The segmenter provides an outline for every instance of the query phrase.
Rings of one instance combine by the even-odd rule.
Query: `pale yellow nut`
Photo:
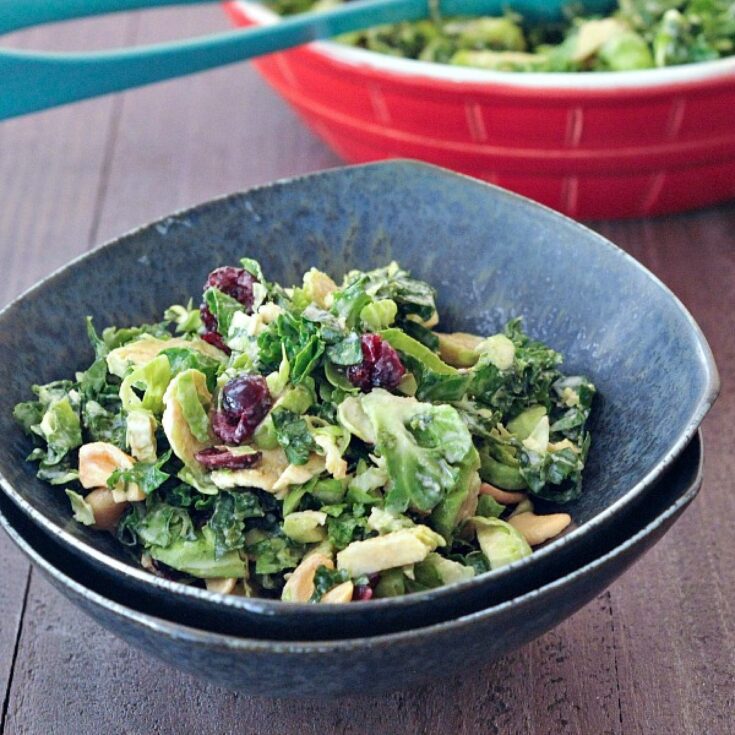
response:
[[[488,483],[482,483],[479,490],[480,494],[490,495],[492,497],[498,502],[504,505],[514,505],[519,503],[526,499],[526,494],[519,492],[512,492],[500,489]]]
[[[536,546],[558,535],[571,523],[571,517],[567,514],[563,513],[544,515],[537,515],[533,513],[527,512],[511,517],[507,522],[524,536],[529,545]]]
[[[330,590],[322,596],[321,603],[336,604],[341,604],[351,602],[353,597],[354,589],[354,585],[352,581],[349,580],[338,585]]]
[[[338,288],[336,284],[327,274],[322,272],[315,268],[311,268],[303,277],[303,284],[309,298],[322,309],[327,309],[331,307],[333,300],[333,294]]]
[[[116,469],[126,470],[132,468],[135,463],[132,457],[110,443],[104,442],[94,442],[82,446],[79,451],[79,481],[85,489],[101,487],[105,487],[109,478]],[[113,489],[113,497],[116,502],[120,503],[141,501],[145,499],[145,495],[136,484],[130,482],[125,489],[122,485]]]
[[[93,490],[85,497],[85,501],[89,504],[92,509],[94,520],[94,528],[101,530],[114,531],[120,518],[128,507],[128,503],[119,503],[115,502],[111,489],[101,487]]]
[[[517,505],[513,510],[509,517],[513,517],[525,513],[533,513],[534,509],[533,503],[530,499],[526,498]]]
[[[282,594],[282,599],[295,602],[308,602],[314,593],[314,579],[316,571],[321,565],[331,570],[334,569],[334,564],[331,558],[322,554],[316,553],[305,557],[290,576],[285,585]]]
[[[224,595],[233,593],[237,582],[237,578],[210,578],[205,580],[207,590]]]
[[[479,344],[483,341],[482,337],[462,332],[455,332],[453,333],[435,333],[439,340],[439,352],[443,361],[450,365],[461,368],[471,367],[478,361],[479,355],[475,350]]]

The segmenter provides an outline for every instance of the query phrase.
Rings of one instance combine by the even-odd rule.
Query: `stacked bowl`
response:
[[[172,215],[110,243],[77,260],[28,291],[0,313],[0,346],[7,357],[0,366],[0,427],[6,440],[0,450],[0,525],[62,592],[98,621],[143,650],[198,675],[248,693],[281,696],[318,696],[382,691],[453,673],[476,662],[489,662],[549,629],[594,597],[663,535],[696,495],[701,484],[702,450],[698,427],[717,394],[719,380],[709,347],[691,316],[663,284],[617,247],[571,220],[507,191],[424,164],[398,161],[330,171],[251,190]],[[13,422],[12,411],[32,383],[50,381],[86,365],[84,315],[92,315],[98,324],[153,322],[170,302],[184,302],[201,287],[202,274],[245,255],[258,259],[272,280],[293,284],[311,266],[339,275],[352,268],[371,269],[396,258],[416,276],[439,286],[438,308],[445,329],[490,333],[509,318],[523,314],[530,332],[565,354],[567,369],[590,375],[600,392],[591,428],[593,439],[582,496],[565,507],[576,523],[570,530],[524,559],[466,581],[402,597],[334,605],[312,605],[216,594],[147,573],[108,535],[73,522],[64,495],[35,478],[34,467],[23,461],[32,445]]]

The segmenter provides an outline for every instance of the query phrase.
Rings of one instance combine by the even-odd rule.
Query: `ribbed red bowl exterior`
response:
[[[258,59],[256,64],[261,73],[322,139],[347,161],[358,163],[394,157],[422,159],[503,186],[578,218],[620,218],[670,213],[717,203],[735,197],[735,73],[691,82],[630,88],[532,88],[504,83],[455,81],[422,75],[420,63],[414,75],[344,62],[312,45]],[[226,3],[228,13],[236,25],[254,25],[260,17],[243,3]]]

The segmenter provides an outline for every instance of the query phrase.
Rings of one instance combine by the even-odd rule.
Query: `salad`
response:
[[[735,54],[735,3],[731,0],[619,0],[617,11],[608,17],[575,17],[562,24],[526,24],[518,14],[509,13],[502,17],[452,17],[382,26],[339,36],[340,42],[399,57],[503,71],[618,71],[670,66],[720,58]],[[267,4],[278,13],[285,15],[311,10],[330,9],[343,0],[267,0]]]
[[[579,496],[591,436],[586,428],[596,388],[587,378],[560,373],[561,354],[526,335],[518,318],[492,336],[438,332],[434,290],[395,263],[368,272],[350,271],[340,285],[314,267],[292,289],[267,281],[257,261],[245,257],[239,266],[219,267],[208,275],[200,305],[172,305],[159,323],[97,331],[90,317],[86,326],[96,359],[72,378],[32,387],[36,399],[16,405],[13,415],[37,445],[27,459],[38,463],[38,477],[67,493],[75,521],[113,534],[154,574],[198,584],[219,592],[300,601],[339,603],[411,593],[470,578],[531,554],[531,547],[557,535],[572,521],[566,513],[534,514],[535,498],[563,503]]]

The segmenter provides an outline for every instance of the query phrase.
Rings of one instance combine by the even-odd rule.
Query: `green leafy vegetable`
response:
[[[221,363],[217,360],[194,349],[177,347],[163,350],[160,354],[166,357],[169,361],[172,377],[187,370],[193,369],[197,370],[205,375],[208,389],[212,392],[215,388],[219,372],[221,368]]]
[[[731,0],[619,0],[617,10],[607,18],[584,18],[570,12],[565,23],[528,23],[519,15],[509,13],[502,17],[457,18],[449,17],[379,26],[339,37],[340,42],[391,55],[455,65],[471,66],[498,71],[525,72],[575,72],[632,70],[683,64],[721,58],[735,53],[735,17]],[[268,4],[284,15],[320,8],[316,0],[269,0]]]
[[[493,517],[497,518],[501,516],[507,507],[497,502],[492,496],[483,494],[479,498],[476,513],[477,516],[486,517]]]
[[[170,475],[163,471],[162,467],[170,460],[172,452],[169,450],[155,462],[151,463],[143,462],[136,462],[131,469],[115,469],[106,482],[109,488],[116,488],[121,481],[126,487],[130,484],[138,485],[143,492],[149,496],[169,479]]]
[[[362,362],[362,350],[359,334],[352,332],[330,345],[326,349],[326,355],[335,365],[347,366],[356,364]]]
[[[200,531],[196,532],[193,539],[180,538],[167,546],[154,545],[149,547],[149,552],[153,558],[172,568],[195,577],[204,578],[242,578],[247,577],[247,564],[241,557],[238,551],[230,551],[217,558],[215,549],[216,545],[214,533],[206,527]]]
[[[186,306],[180,305],[173,305],[166,310],[163,319],[174,324],[176,333],[191,334],[197,334],[202,330],[203,326],[199,309],[193,306],[193,302],[190,298]]]
[[[389,342],[401,355],[406,366],[415,377],[418,383],[417,397],[421,400],[440,401],[456,401],[461,399],[466,392],[469,381],[469,376],[446,364],[434,353],[424,345],[400,330],[395,328],[382,331],[381,336]]]
[[[324,343],[318,334],[318,327],[308,320],[292,314],[287,313],[281,315],[264,331],[258,336],[259,366],[263,372],[273,372],[279,368],[284,349],[291,368],[291,381],[295,386],[304,381],[316,367],[325,348]]]
[[[396,304],[399,317],[405,317],[412,315],[423,321],[429,321],[436,313],[435,296],[435,291],[429,284],[411,277],[409,273],[393,261],[390,265],[364,273],[354,271],[345,278],[345,286],[349,287],[356,282],[360,282],[366,293],[374,299],[379,300],[391,299]]]
[[[308,460],[311,452],[315,450],[316,446],[306,423],[304,419],[291,411],[283,408],[276,408],[271,415],[278,442],[285,452],[290,463],[297,465],[305,464]]]
[[[524,537],[510,524],[497,518],[474,517],[472,521],[476,529],[478,539],[482,552],[489,564],[491,569],[496,569],[511,563],[531,554],[531,549]]]
[[[73,513],[74,520],[86,526],[90,526],[95,524],[95,518],[92,506],[78,493],[67,488],[65,492],[70,501]]]
[[[336,517],[329,517],[327,520],[327,533],[329,541],[336,550],[340,550],[346,548],[352,541],[361,539],[368,520],[363,515],[364,511],[360,512],[354,505],[352,511],[343,513]]]
[[[39,425],[40,431],[47,444],[46,463],[51,464],[56,464],[67,455],[69,451],[81,445],[82,441],[81,423],[78,410],[73,407],[68,396],[50,404],[43,416]]]
[[[255,559],[255,570],[258,575],[269,575],[296,568],[304,553],[304,546],[294,542],[284,536],[273,535],[259,540],[255,543],[247,545],[248,554]]]
[[[226,339],[229,333],[233,318],[235,313],[244,311],[244,306],[235,299],[216,288],[212,287],[205,292],[204,297],[205,302],[210,311],[217,321],[217,330],[222,337]]]
[[[138,503],[132,504],[130,509],[123,517],[118,525],[117,534],[119,540],[126,545],[132,546],[138,544],[148,548],[152,546],[166,548],[181,540],[190,541],[196,541],[197,535],[191,517],[186,510],[155,499],[150,497],[146,503]]]
[[[398,309],[396,302],[391,299],[380,299],[364,306],[360,313],[360,320],[365,328],[369,331],[374,332],[378,332],[391,326],[397,317]]]
[[[329,569],[324,566],[319,566],[316,571],[314,577],[314,590],[310,602],[319,602],[326,593],[333,588],[349,580],[349,574],[344,570]]]
[[[178,378],[172,386],[176,392],[176,397],[184,417],[194,437],[201,442],[207,442],[209,438],[209,421],[206,409],[203,405],[195,380],[198,370],[187,370],[179,374]]]
[[[123,407],[126,411],[130,411],[141,408],[159,416],[163,410],[163,398],[172,376],[170,364],[168,358],[163,355],[159,355],[144,365],[136,368],[125,377],[120,387],[120,396]],[[143,394],[141,399],[139,393]]]
[[[214,534],[215,558],[220,559],[229,551],[243,548],[245,544],[245,519],[263,517],[264,512],[256,495],[248,491],[236,493],[226,492],[221,493],[215,498],[212,515],[207,525]]]
[[[372,297],[365,292],[369,280],[367,276],[361,275],[345,284],[343,288],[333,293],[333,305],[331,310],[334,315],[341,319],[347,328],[351,329],[357,326],[360,320],[362,311],[372,302]]]
[[[84,426],[93,441],[102,441],[110,443],[121,449],[125,449],[126,423],[121,410],[114,412],[108,410],[96,401],[90,400],[84,404],[82,414]]]
[[[349,578],[358,588],[370,585],[375,597],[403,595],[465,580],[531,553],[522,535],[503,519],[533,507],[530,497],[514,508],[498,504],[481,482],[561,503],[579,496],[589,446],[595,385],[583,376],[562,374],[560,354],[525,334],[518,319],[508,323],[503,332],[486,337],[454,332],[440,335],[432,330],[438,319],[433,288],[393,263],[371,271],[348,273],[340,286],[326,273],[312,268],[294,289],[266,281],[258,262],[244,257],[241,265],[254,276],[252,310],[235,301],[227,287],[206,289],[203,297],[230,352],[210,347],[212,323],[203,324],[194,300],[168,308],[163,322],[97,332],[90,318],[86,325],[95,358],[72,378],[33,386],[34,399],[17,404],[13,415],[33,446],[28,459],[38,463],[37,476],[51,485],[64,486],[76,521],[97,528],[92,504],[78,491],[80,474],[89,486],[93,470],[115,491],[125,491],[116,538],[156,571],[200,586],[198,580],[229,578],[246,580],[245,593],[281,598],[289,575],[314,551],[334,560],[337,571],[321,567],[315,572],[313,603]],[[510,16],[501,20],[458,19],[451,32],[468,46],[458,51],[496,54],[482,44],[522,43],[523,34]],[[350,367],[362,363],[365,334],[378,335],[396,350],[406,370],[402,378],[385,374],[385,388],[358,381]],[[577,48],[598,32],[599,56],[612,66],[636,63],[636,42],[616,32],[616,22],[580,27],[567,43]],[[78,449],[94,441],[112,444],[134,460],[113,453]],[[235,447],[235,422],[251,432]],[[453,53],[440,37],[435,53]],[[431,34],[434,24],[426,22],[421,33]],[[411,33],[400,42],[414,44]]]
[[[434,406],[407,398],[396,397],[381,389],[376,389],[361,398],[363,408],[370,420],[377,436],[376,449],[385,460],[391,486],[386,498],[387,507],[400,513],[409,508],[421,512],[428,512],[438,505],[449,493],[456,490],[463,477],[462,465],[475,462],[476,454],[470,433],[455,410],[449,405]]]

